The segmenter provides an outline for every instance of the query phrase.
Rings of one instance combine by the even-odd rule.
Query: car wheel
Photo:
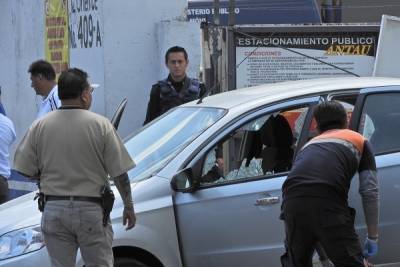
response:
[[[131,258],[121,257],[117,257],[119,258],[115,258],[114,263],[114,267],[148,267],[147,265],[135,259]]]

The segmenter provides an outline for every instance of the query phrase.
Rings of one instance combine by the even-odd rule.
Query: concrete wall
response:
[[[30,86],[30,80],[27,71],[29,65],[32,61],[43,57],[44,53],[43,1],[36,0],[32,1],[26,0],[0,0],[0,86],[2,86],[2,101],[6,109],[8,115],[14,122],[19,140],[29,125],[36,118],[38,100],[35,95],[34,91]]]
[[[99,83],[100,87],[95,92],[92,110],[105,116],[111,118],[116,107],[123,98],[128,97],[128,104],[120,125],[120,132],[123,137],[127,135],[140,127],[144,119],[151,85],[166,75],[166,71],[164,63],[164,54],[167,48],[173,45],[180,45],[186,47],[189,52],[190,62],[189,76],[197,76],[200,63],[200,26],[195,23],[184,22],[187,5],[187,0],[148,0],[144,1],[134,0],[96,0],[97,9],[72,13],[70,8],[70,26],[76,25],[78,17],[91,14],[94,19],[98,20],[101,30],[102,46],[83,47],[77,46],[70,49],[70,67],[80,67],[87,71],[92,82]],[[29,75],[26,70],[31,62],[40,58],[44,58],[44,0],[0,0],[0,59],[0,86],[2,86],[2,101],[5,106],[9,117],[15,122],[18,138],[17,143],[36,116],[38,99],[30,85]]]
[[[180,21],[186,18],[185,12],[187,5],[187,0],[148,0],[144,1],[110,0],[105,0],[103,9],[104,25],[104,55],[105,91],[107,102],[105,109],[105,114],[110,117],[118,104],[123,98],[128,96],[128,101],[126,112],[121,121],[120,132],[124,136],[141,126],[144,120],[151,85],[165,76],[165,66],[162,59],[167,48],[172,45],[179,44],[188,47],[189,51],[198,51],[196,57],[200,58],[200,26],[197,24],[198,36],[191,33],[193,27],[185,26],[194,24]],[[192,62],[194,67],[189,75],[196,75],[195,69],[199,68],[200,60]],[[176,28],[172,31],[168,21],[175,21]],[[199,41],[195,44],[198,49],[193,48],[193,38]],[[165,37],[175,31],[174,38]],[[158,29],[165,27],[169,30],[164,32]]]
[[[199,66],[201,59],[201,44],[200,37],[201,31],[198,23],[194,22],[170,21],[161,21],[157,26],[159,51],[160,53],[157,58],[158,58],[158,63],[161,68],[161,78],[162,78],[168,75],[168,70],[165,66],[165,52],[170,46],[176,45],[183,46],[187,51],[189,58],[189,62],[188,73],[193,77],[198,77],[200,73],[199,72]]]

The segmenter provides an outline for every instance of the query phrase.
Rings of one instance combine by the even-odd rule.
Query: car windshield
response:
[[[222,117],[225,113],[225,109],[211,108],[179,107],[166,114],[142,129],[132,137],[126,141],[125,146],[130,154],[137,166],[128,172],[131,181],[138,181],[150,177],[150,175],[156,172],[193,140]]]

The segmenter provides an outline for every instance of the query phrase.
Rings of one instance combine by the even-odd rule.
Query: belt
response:
[[[81,201],[92,202],[100,204],[102,203],[102,201],[100,197],[94,197],[76,196],[58,196],[46,195],[45,197],[45,201],[59,201],[63,200],[76,201]]]

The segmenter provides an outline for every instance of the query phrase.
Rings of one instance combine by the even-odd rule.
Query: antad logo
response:
[[[326,51],[325,55],[368,55],[372,48],[372,45],[368,44],[370,45],[331,45]]]

